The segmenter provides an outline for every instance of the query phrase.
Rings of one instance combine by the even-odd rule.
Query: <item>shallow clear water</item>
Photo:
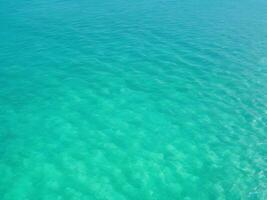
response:
[[[108,200],[172,200],[183,199],[187,200],[226,199],[236,200],[243,199],[267,199],[267,16],[267,1],[263,0],[198,0],[138,0],[134,1],[118,0],[18,0],[12,1],[0,0],[0,200],[81,200],[85,199]]]

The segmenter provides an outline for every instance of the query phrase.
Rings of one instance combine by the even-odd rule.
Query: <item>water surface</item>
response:
[[[263,0],[134,0],[101,0],[0,0],[0,200],[7,200],[158,200],[224,200],[267,200],[267,18],[267,1]]]

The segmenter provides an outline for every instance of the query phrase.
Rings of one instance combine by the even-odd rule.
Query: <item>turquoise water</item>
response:
[[[267,1],[263,0],[165,0],[137,0],[133,1],[119,0],[13,0],[0,0],[0,200],[7,200],[202,200],[244,200],[267,200]]]

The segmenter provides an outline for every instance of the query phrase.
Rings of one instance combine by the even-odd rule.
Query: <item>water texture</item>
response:
[[[130,0],[0,0],[0,200],[188,200],[267,200],[267,0],[259,0]]]

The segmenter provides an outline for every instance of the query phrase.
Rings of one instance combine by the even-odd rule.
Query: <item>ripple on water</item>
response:
[[[0,72],[0,196],[3,200],[20,200],[114,199],[119,200],[138,199],[165,200],[182,199],[255,199],[264,200],[267,196],[266,121],[267,102],[266,51],[266,1],[256,0],[252,5],[247,0],[241,3],[226,1],[222,3],[215,1],[211,4],[206,0],[200,3],[193,1],[182,2],[176,1],[149,1],[125,2],[117,0],[112,2],[102,1],[62,1],[14,2],[3,0],[0,18],[1,27],[0,56],[1,63]]]

